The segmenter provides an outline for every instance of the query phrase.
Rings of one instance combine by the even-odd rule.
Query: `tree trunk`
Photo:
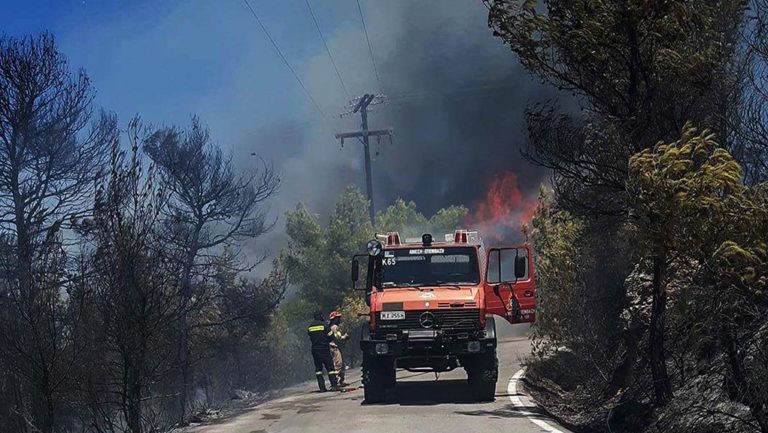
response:
[[[128,349],[123,355],[122,399],[123,403],[123,410],[128,429],[132,433],[143,433],[143,424],[142,420],[143,404],[143,381],[142,372],[144,360],[143,355],[142,343],[137,344],[131,344]],[[132,342],[136,343],[135,338]],[[141,325],[136,327],[140,329]],[[136,328],[130,331],[136,331]]]
[[[29,308],[32,304],[32,246],[27,224],[24,214],[24,210],[21,197],[16,198],[17,194],[13,194],[18,202],[15,206],[15,218],[14,223],[16,230],[16,275],[18,286],[19,299],[16,301],[21,303],[22,308]]]
[[[142,415],[141,386],[137,384],[132,384],[129,392],[128,413],[127,422],[129,430],[133,433],[143,433],[143,427],[141,419]]]
[[[35,379],[35,382],[39,383],[38,390],[39,394],[38,399],[40,400],[36,405],[35,417],[38,423],[38,426],[43,433],[53,433],[55,430],[55,410],[54,393],[51,385],[49,373],[45,368],[44,362],[41,362],[41,367],[40,377]]]
[[[23,346],[26,351],[25,355],[33,356],[37,363],[19,363],[15,367],[27,373],[32,386],[29,387],[33,394],[27,394],[33,401],[31,408],[33,421],[43,432],[48,433],[53,432],[52,419],[52,401],[49,401],[47,393],[49,383],[42,348],[43,343],[37,332],[38,328],[40,294],[37,288],[33,272],[34,251],[30,225],[26,213],[24,196],[23,198],[16,164],[12,169],[11,190],[14,208],[14,217],[13,224],[16,230],[16,253],[15,274],[16,284],[14,321],[11,325],[19,328],[11,331],[17,333],[15,337]]]
[[[650,363],[654,388],[656,406],[664,406],[672,399],[672,389],[667,370],[664,343],[666,298],[666,255],[658,252],[653,258],[652,305],[650,323]]]
[[[616,395],[621,390],[627,388],[632,381],[634,370],[639,354],[639,348],[638,343],[642,337],[646,330],[644,323],[638,323],[642,321],[633,321],[629,324],[629,328],[622,333],[622,339],[625,349],[619,364],[613,371],[608,385],[604,393],[604,398],[608,399]]]
[[[189,336],[186,311],[184,311],[180,321],[179,350],[178,354],[180,369],[180,381],[179,398],[180,420],[182,426],[185,421],[187,412],[189,387],[191,371],[190,372],[189,351]]]
[[[46,388],[46,419],[44,429],[44,431],[53,433],[55,430],[55,404],[54,399],[52,394],[52,390]]]
[[[736,338],[733,331],[730,329],[724,333],[725,348],[728,358],[728,368],[730,371],[730,380],[733,382],[734,388],[738,390],[737,401],[749,407],[750,412],[759,426],[762,433],[768,433],[768,417],[763,399],[759,392],[750,382],[745,372],[743,362],[743,357],[739,351]]]
[[[182,271],[181,291],[179,303],[181,316],[179,321],[180,325],[178,358],[180,367],[180,380],[181,380],[179,392],[180,422],[185,423],[187,412],[189,405],[189,391],[192,379],[192,372],[191,363],[189,359],[189,336],[188,313],[189,303],[192,297],[192,270],[197,253],[197,248],[190,248],[185,260],[184,267]],[[196,246],[200,228],[197,228],[193,240]]]

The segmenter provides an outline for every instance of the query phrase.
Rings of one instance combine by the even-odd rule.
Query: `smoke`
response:
[[[525,129],[522,117],[524,107],[531,100],[546,97],[541,88],[532,81],[516,62],[513,55],[497,38],[493,38],[486,25],[486,11],[479,2],[448,2],[438,11],[427,7],[418,12],[404,7],[399,18],[402,24],[398,48],[382,65],[382,80],[389,79],[400,89],[418,92],[411,98],[393,98],[393,104],[382,109],[381,124],[394,126],[396,135],[393,146],[383,150],[376,165],[375,178],[379,193],[385,202],[399,196],[414,200],[426,214],[450,204],[463,204],[469,207],[484,195],[493,178],[500,172],[513,171],[519,175],[519,186],[525,191],[536,189],[544,173],[523,160],[518,150],[525,139]]]
[[[270,216],[278,222],[271,234],[248,243],[243,252],[257,258],[264,249],[274,253],[285,245],[283,215],[300,201],[324,218],[346,185],[365,186],[361,144],[349,139],[342,149],[334,132],[359,130],[359,116],[338,117],[348,102],[304,2],[251,2],[324,113],[320,116],[241,2],[213,2],[200,0],[178,4],[149,2],[144,5],[110,12],[84,4],[71,7],[56,32],[73,65],[85,67],[98,87],[98,103],[117,112],[122,120],[138,113],[152,124],[188,124],[190,115],[197,114],[210,126],[212,136],[232,157],[238,169],[254,169],[261,161],[251,156],[254,151],[282,174],[283,181],[279,195],[270,204]],[[376,208],[381,209],[398,197],[415,201],[425,216],[451,203],[471,207],[483,200],[496,175],[509,171],[517,174],[517,186],[525,197],[533,196],[545,173],[527,163],[518,152],[526,137],[522,111],[528,103],[561,96],[532,80],[517,62],[512,52],[487,28],[487,10],[480,0],[386,0],[361,0],[380,81],[376,80],[356,4],[353,0],[333,2],[310,0],[350,95],[383,92],[390,102],[373,107],[369,117],[370,128],[393,128],[393,142],[374,143],[373,176]]]
[[[462,204],[472,209],[486,200],[489,187],[514,185],[515,195],[498,194],[498,209],[479,208],[473,211],[473,224],[487,218],[506,227],[505,217],[519,218],[501,210],[505,205],[525,207],[520,212],[529,212],[529,205],[521,202],[521,197],[534,197],[545,172],[523,160],[519,150],[525,139],[524,108],[530,102],[552,98],[556,95],[531,79],[517,62],[515,57],[487,27],[487,11],[480,1],[451,0],[440,2],[440,8],[431,2],[408,1],[362,2],[381,81],[381,90],[375,77],[359,19],[327,34],[328,43],[352,96],[383,91],[390,101],[374,107],[369,116],[370,129],[394,128],[392,144],[384,138],[379,145],[374,138],[373,177],[376,209],[381,209],[398,197],[415,201],[426,216],[447,205]],[[354,140],[347,140],[343,149],[333,137],[335,131],[359,130],[359,117],[354,115],[341,120],[324,121],[295,127],[290,142],[282,142],[275,131],[262,131],[248,139],[291,150],[291,154],[278,165],[284,179],[280,194],[273,207],[278,214],[302,201],[321,215],[326,215],[345,186],[352,183],[364,190],[363,147]],[[329,117],[342,111],[346,98],[323,48],[307,64],[302,74],[315,98],[327,109]],[[307,103],[306,117],[318,119],[316,111]],[[277,246],[285,241],[275,232],[269,242]]]

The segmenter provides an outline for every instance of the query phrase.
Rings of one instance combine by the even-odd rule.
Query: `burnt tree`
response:
[[[126,153],[116,144],[112,147],[110,175],[100,184],[96,193],[94,217],[85,235],[94,245],[88,261],[92,271],[86,274],[99,329],[93,329],[100,352],[96,368],[103,370],[103,375],[90,385],[94,390],[105,389],[101,408],[107,414],[90,422],[95,427],[108,422],[106,430],[114,429],[136,433],[161,430],[153,402],[160,397],[150,388],[169,374],[175,352],[170,337],[175,323],[180,317],[176,302],[178,296],[177,263],[167,251],[159,233],[166,196],[158,185],[154,170],[145,171],[138,153],[137,141],[141,139],[141,124],[134,118],[128,129],[132,142],[131,151]]]
[[[49,257],[57,243],[61,243],[60,231],[88,210],[87,200],[104,161],[105,149],[116,137],[115,119],[107,115],[94,115],[92,107],[94,92],[85,71],[72,72],[65,57],[58,51],[52,36],[44,34],[40,36],[22,38],[0,37],[0,231],[7,234],[13,252],[5,263],[6,273],[0,305],[0,316],[5,329],[0,332],[5,340],[0,355],[9,366],[3,373],[18,396],[19,416],[25,419],[24,423],[48,432],[54,430],[55,395],[62,382],[59,352],[63,345],[58,294],[61,282],[50,281]],[[25,413],[27,407],[31,407],[31,413]]]
[[[180,373],[179,406],[183,423],[189,408],[189,390],[193,380],[192,367],[193,362],[190,358],[190,332],[189,313],[205,296],[199,293],[195,296],[194,277],[202,275],[212,262],[211,252],[233,241],[257,237],[267,231],[272,226],[266,222],[264,203],[278,190],[279,178],[273,169],[265,165],[261,170],[251,174],[239,175],[235,173],[231,160],[223,156],[221,149],[212,143],[208,129],[195,116],[189,129],[165,128],[155,133],[144,145],[144,149],[161,172],[163,185],[169,192],[169,201],[167,212],[167,232],[169,243],[174,246],[181,264],[180,289],[178,307],[182,315],[179,326],[178,352]]]
[[[588,222],[587,234],[609,240],[621,237],[622,226],[630,219],[631,198],[627,193],[628,161],[633,154],[650,147],[660,140],[673,140],[688,120],[705,125],[722,137],[730,137],[730,119],[739,100],[740,65],[734,61],[744,10],[740,1],[715,2],[706,0],[639,3],[620,1],[588,1],[484,0],[489,8],[489,25],[519,58],[524,67],[544,81],[573,94],[581,110],[578,114],[562,110],[554,104],[535,107],[528,111],[529,147],[524,151],[531,161],[554,170],[554,185],[559,206]],[[652,360],[653,381],[656,386],[656,404],[665,405],[672,395],[666,367],[664,341],[665,290],[664,270],[669,260],[660,244],[651,246],[641,253],[654,261],[649,356]],[[610,298],[624,297],[622,283],[631,268],[623,267],[614,272],[618,279],[607,284],[616,287]],[[624,251],[620,253],[628,263],[634,251]]]

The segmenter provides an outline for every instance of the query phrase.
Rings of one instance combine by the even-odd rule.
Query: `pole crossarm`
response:
[[[377,130],[364,130],[349,132],[336,133],[334,137],[341,140],[343,146],[344,139],[361,137],[376,136],[390,136],[394,133],[392,129],[379,129]]]
[[[340,114],[340,118],[343,118],[349,115],[357,113],[362,109],[373,106],[385,103],[387,101],[387,97],[382,94],[372,95],[374,94],[366,94],[362,96],[356,97],[349,101],[348,111],[344,112]]]

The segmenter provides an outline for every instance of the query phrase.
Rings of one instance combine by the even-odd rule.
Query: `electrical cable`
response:
[[[371,60],[376,78],[379,87],[379,91],[383,93],[383,90],[379,74],[375,60],[367,29],[363,12],[359,0],[356,0],[366,40],[368,47]]]
[[[301,87],[316,109],[320,114],[325,122],[329,121],[324,112],[303,82],[280,49],[276,42],[270,34],[258,15],[248,2],[248,0],[243,0],[243,1],[268,39],[271,43],[275,50]]]
[[[348,99],[351,99],[350,95],[346,87],[339,70],[337,66],[329,48],[326,40],[320,28],[319,24],[312,8],[310,4],[309,0],[304,0],[308,8],[313,21],[320,37],[323,43],[331,63],[334,69],[343,90]]]
[[[310,92],[306,86],[279,47],[274,39],[268,31],[256,12],[247,0],[243,0],[244,3],[266,36],[279,56],[290,71],[314,107],[320,115],[324,123],[337,135],[339,131],[330,122],[330,120]],[[357,138],[359,142],[364,143],[358,136]]]

